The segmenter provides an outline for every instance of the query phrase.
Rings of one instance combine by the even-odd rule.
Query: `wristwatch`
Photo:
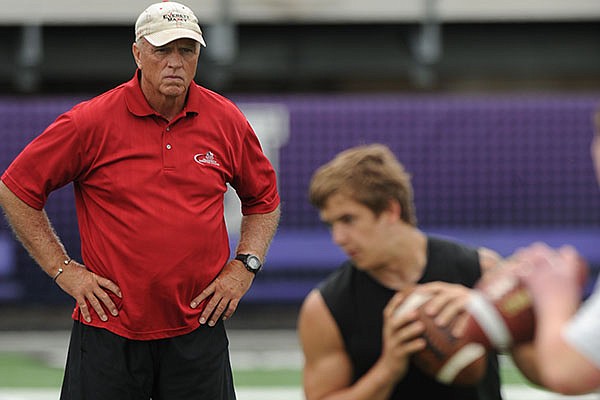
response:
[[[247,270],[255,274],[262,268],[262,264],[261,260],[257,256],[250,254],[238,254],[234,259],[241,261],[244,265]]]

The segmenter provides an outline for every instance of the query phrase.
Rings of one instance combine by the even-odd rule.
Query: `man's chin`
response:
[[[365,267],[364,262],[361,262],[360,259],[359,259],[355,257],[350,257],[350,259],[355,266],[359,269],[365,269]]]
[[[161,92],[164,96],[169,97],[178,97],[186,94],[186,90],[185,86],[177,85],[171,85],[173,86],[169,86],[162,88]]]

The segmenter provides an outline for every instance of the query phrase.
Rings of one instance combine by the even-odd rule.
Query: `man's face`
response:
[[[142,71],[142,83],[143,87],[149,89],[153,95],[160,95],[168,97],[178,97],[186,94],[188,88],[196,73],[200,49],[200,44],[192,39],[178,39],[163,46],[155,47],[144,40],[140,45],[134,44],[134,56],[139,67]]]
[[[595,171],[598,182],[600,185],[600,111],[594,115],[594,124],[595,134],[591,144],[591,153],[593,162],[595,167]]]
[[[600,134],[596,134],[593,139],[591,146],[591,150],[592,158],[595,167],[595,171],[598,183],[600,184]]]
[[[389,237],[388,221],[385,217],[386,211],[378,217],[367,207],[348,196],[341,193],[337,193],[329,197],[320,211],[321,220],[329,226],[333,240],[361,270],[370,270],[382,266],[389,255],[385,252],[386,237]]]

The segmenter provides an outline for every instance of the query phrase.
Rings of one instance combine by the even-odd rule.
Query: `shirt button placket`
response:
[[[170,125],[165,128],[163,138],[164,136],[164,167],[170,169],[175,168],[173,149],[173,139]]]

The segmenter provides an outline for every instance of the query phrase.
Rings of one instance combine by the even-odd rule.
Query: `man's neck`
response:
[[[414,227],[404,226],[403,231],[396,236],[399,239],[394,243],[390,258],[381,268],[374,270],[370,272],[374,279],[375,279],[385,286],[396,290],[400,290],[419,281],[423,274],[427,261],[427,236],[422,232]]]

